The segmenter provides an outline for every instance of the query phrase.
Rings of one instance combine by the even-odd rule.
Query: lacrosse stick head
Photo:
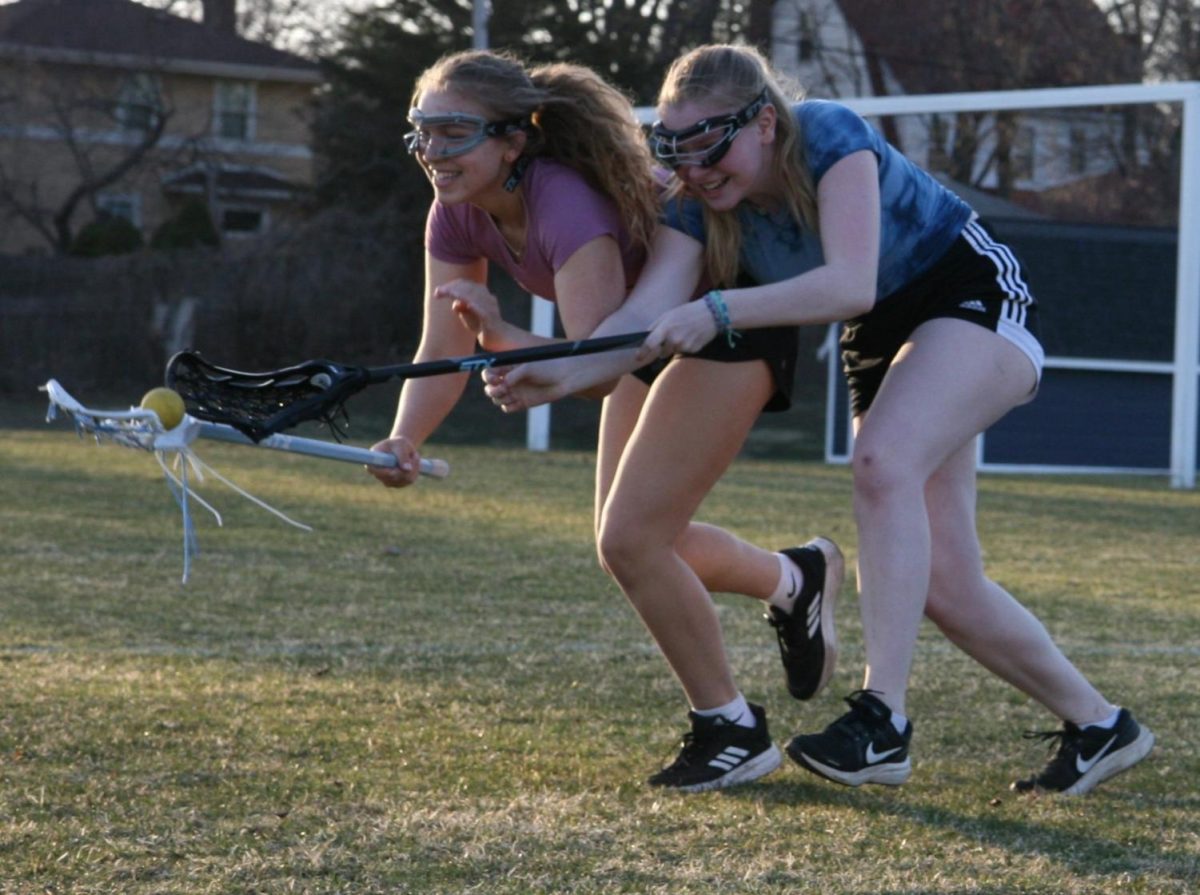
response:
[[[313,360],[278,370],[258,373],[233,370],[212,364],[193,351],[183,351],[174,355],[167,364],[165,382],[182,396],[189,414],[199,419],[233,426],[256,442],[305,421],[314,420],[327,424],[336,432],[336,419],[343,411],[344,402],[368,384],[366,370],[323,360]]]
[[[72,396],[56,380],[52,379],[38,389],[47,393],[50,402],[47,414],[48,423],[63,415],[71,419],[81,437],[86,433],[94,436],[98,442],[109,441],[125,447],[139,448],[154,454],[182,511],[184,536],[184,566],[182,580],[186,584],[189,574],[191,557],[197,548],[188,502],[194,501],[212,513],[221,525],[221,515],[209,504],[193,492],[188,473],[189,468],[194,470],[194,476],[199,480],[206,471],[250,500],[294,526],[311,530],[230,482],[198,458],[189,446],[202,434],[207,424],[187,414],[170,431],[164,427],[157,412],[148,408],[132,407],[128,411],[100,410],[86,407]],[[176,455],[176,468],[182,470],[178,476],[168,468],[165,457],[172,454]]]
[[[90,434],[100,441],[110,441],[126,447],[134,447],[146,450],[156,450],[158,442],[168,434],[156,413],[149,409],[131,407],[128,411],[98,410],[86,407],[73,397],[57,380],[52,379],[38,389],[47,393],[49,404],[46,421],[52,421],[61,414],[71,419],[80,435]],[[184,429],[181,423],[180,431],[175,434],[175,440],[185,444],[190,430]]]

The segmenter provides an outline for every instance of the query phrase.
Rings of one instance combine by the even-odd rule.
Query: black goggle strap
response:
[[[516,132],[529,130],[533,127],[531,116],[522,116],[517,118],[494,122],[490,122],[485,125],[484,132],[489,137],[505,136]]]

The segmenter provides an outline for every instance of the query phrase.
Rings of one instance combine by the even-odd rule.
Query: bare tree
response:
[[[39,78],[18,75],[25,85],[0,101],[0,122],[7,122],[17,151],[0,157],[0,214],[25,221],[44,238],[51,249],[62,254],[69,251],[78,229],[80,208],[89,207],[95,216],[99,215],[98,197],[110,187],[150,163],[174,111],[159,91],[149,96],[146,86],[155,83],[150,75],[141,80],[141,92],[120,97],[111,79],[53,77]],[[63,166],[69,166],[71,186],[65,192],[49,190],[48,184],[63,182]],[[61,152],[35,152],[28,147],[43,145],[61,147]]]
[[[1149,80],[1191,80],[1200,77],[1200,6],[1193,0],[1097,0],[1098,4],[1106,13],[1115,30],[1126,38],[1129,59]]]
[[[1200,79],[1200,5],[1193,0],[1097,0],[1114,29],[1121,36],[1124,49],[1124,67],[1147,82]],[[1131,123],[1124,146],[1127,157],[1133,157],[1135,135],[1152,144],[1157,152],[1169,152],[1178,116],[1169,114],[1164,120],[1161,116],[1141,117]],[[1166,129],[1154,129],[1152,125],[1161,124],[1166,120]]]
[[[311,58],[316,58],[331,50],[335,46],[337,30],[347,13],[368,7],[371,0],[344,0],[336,4],[323,0],[238,0],[236,7],[236,33],[242,37]],[[199,21],[204,19],[204,0],[140,0],[145,4],[179,16]]]
[[[914,22],[912,5],[885,0],[788,0],[776,4],[775,61],[796,73],[815,96],[843,96],[964,92],[1086,85],[1195,77],[1200,43],[1200,5],[1194,0],[961,0],[951,4],[927,4],[918,23]],[[909,120],[904,128],[888,117],[879,123],[888,138],[902,149],[929,148],[928,163],[961,183],[1013,196],[1029,184],[1031,159],[1063,185],[1070,202],[1090,201],[1084,181],[1118,214],[1137,206],[1131,198],[1151,179],[1176,170],[1178,122],[1147,106],[1066,113],[964,113],[926,117],[923,135]],[[1101,183],[1093,177],[1101,170],[1116,173]],[[1157,146],[1148,165],[1147,150]]]

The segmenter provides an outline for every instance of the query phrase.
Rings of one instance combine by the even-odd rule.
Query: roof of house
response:
[[[962,199],[981,215],[987,219],[1024,220],[1044,219],[1045,215],[977,188],[969,186],[953,179],[943,172],[933,172],[932,176]]]
[[[265,198],[288,199],[305,190],[304,186],[291,181],[274,171],[262,168],[247,168],[225,167],[213,172],[214,187],[220,195]],[[192,167],[163,177],[163,188],[165,192],[204,194],[208,187],[208,175],[202,168]]]
[[[843,14],[860,39],[868,56],[887,63],[907,94],[911,94],[1140,82],[1141,74],[1123,38],[1113,31],[1093,0],[959,0],[952,4],[928,4],[921,14],[914,14],[913,5],[887,0],[837,0]]]
[[[314,83],[320,80],[318,65],[310,60],[158,10],[127,0],[20,0],[0,6],[0,55],[19,54],[66,63],[105,64],[120,67],[148,67],[202,74]]]

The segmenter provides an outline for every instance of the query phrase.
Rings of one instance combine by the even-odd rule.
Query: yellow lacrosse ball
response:
[[[164,387],[157,387],[147,392],[141,400],[140,407],[154,411],[165,429],[170,430],[176,427],[183,420],[186,410],[182,397],[174,390]]]

